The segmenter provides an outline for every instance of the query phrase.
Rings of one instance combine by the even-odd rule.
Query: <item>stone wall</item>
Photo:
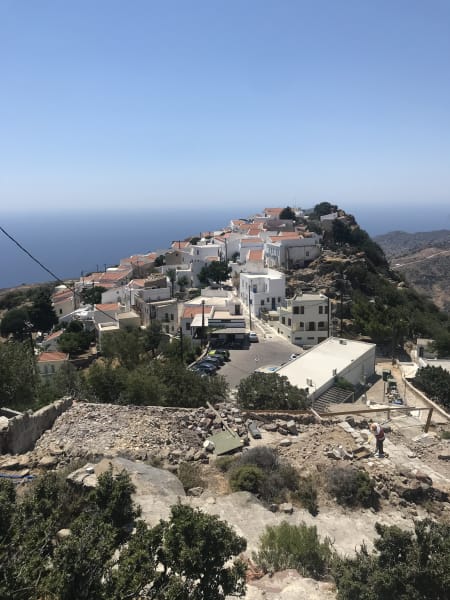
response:
[[[0,454],[10,453],[11,454],[18,454],[26,452],[34,447],[35,442],[39,439],[43,432],[52,427],[55,419],[72,406],[72,397],[65,397],[33,413],[29,411],[21,415],[9,419],[7,427],[0,430]]]

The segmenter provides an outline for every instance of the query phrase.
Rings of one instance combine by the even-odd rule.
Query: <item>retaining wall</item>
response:
[[[73,401],[71,397],[65,397],[33,413],[30,411],[10,419],[7,426],[0,431],[0,454],[10,453],[11,454],[20,454],[32,449],[35,443],[43,433],[52,426],[57,417],[71,407]]]

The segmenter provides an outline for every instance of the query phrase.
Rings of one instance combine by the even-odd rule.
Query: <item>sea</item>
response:
[[[213,231],[228,225],[231,219],[245,218],[264,208],[232,208],[224,206],[208,209],[166,209],[138,210],[130,208],[122,212],[110,210],[56,213],[0,213],[0,226],[26,250],[46,267],[59,279],[78,278],[83,274],[119,264],[120,259],[133,255],[170,248],[171,242],[207,231]],[[450,208],[442,206],[431,209],[428,205],[425,210],[387,207],[381,208],[373,206],[344,206],[346,211],[354,215],[358,223],[372,236],[397,230],[411,232],[450,229]],[[0,230],[0,289],[54,280],[52,276],[40,266]],[[274,202],[272,206],[284,206],[279,202]]]

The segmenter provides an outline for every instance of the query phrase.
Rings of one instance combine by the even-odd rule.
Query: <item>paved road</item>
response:
[[[300,348],[281,338],[276,334],[272,334],[269,326],[264,326],[257,325],[253,326],[253,330],[257,332],[260,341],[256,343],[251,343],[249,349],[235,350],[230,350],[231,360],[220,369],[219,373],[225,377],[229,383],[231,388],[237,387],[241,379],[254,372],[256,368],[272,365],[280,365],[288,361],[292,353],[301,353]]]

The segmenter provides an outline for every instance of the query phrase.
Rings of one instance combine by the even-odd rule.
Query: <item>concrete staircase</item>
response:
[[[353,392],[341,388],[336,386],[333,386],[325,392],[318,398],[313,401],[313,408],[318,412],[327,412],[329,404],[338,404],[347,402],[351,400],[353,396]]]

